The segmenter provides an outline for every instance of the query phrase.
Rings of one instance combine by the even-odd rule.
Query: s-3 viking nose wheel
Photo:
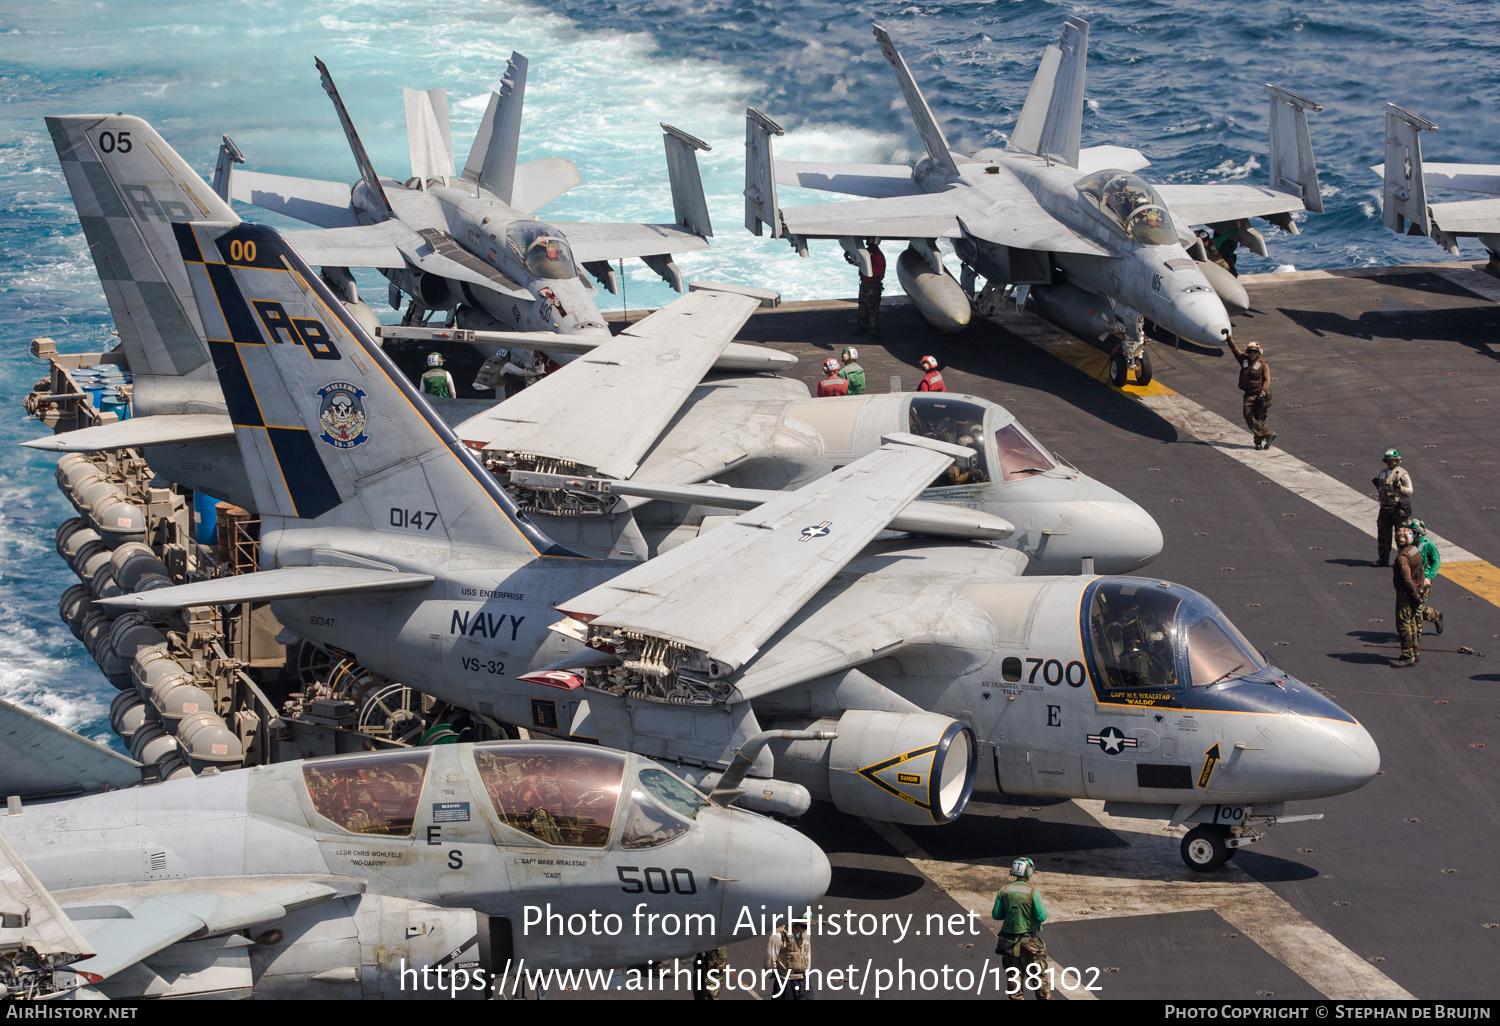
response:
[[[1180,849],[1183,860],[1192,869],[1199,872],[1210,872],[1218,868],[1232,857],[1237,849],[1228,847],[1225,842],[1228,835],[1227,827],[1204,824],[1196,827],[1187,833],[1182,840]]]

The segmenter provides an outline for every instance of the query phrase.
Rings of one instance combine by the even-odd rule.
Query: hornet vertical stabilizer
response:
[[[1046,115],[1035,151],[1040,155],[1073,167],[1078,167],[1084,103],[1088,36],[1088,23],[1076,17],[1066,19],[1057,49],[1060,53],[1046,108]]]
[[[1430,233],[1429,207],[1426,199],[1420,136],[1423,131],[1437,131],[1435,124],[1394,104],[1387,103],[1385,115],[1385,142],[1383,223],[1395,232],[1422,236]]]
[[[172,236],[172,224],[196,220],[239,222],[238,216],[149,124],[140,118],[119,114],[50,117],[46,120],[131,370],[137,375],[212,377],[196,306]]]
[[[1270,115],[1269,174],[1271,188],[1301,196],[1305,209],[1317,213],[1323,212],[1319,182],[1306,115],[1308,111],[1319,112],[1323,109],[1320,104],[1280,87],[1266,84],[1270,95]],[[1389,138],[1386,151],[1389,158]]]
[[[1056,45],[1049,45],[1045,50],[1037,72],[1029,89],[1027,98],[1013,130],[1008,145],[1008,149],[1035,154],[1040,150],[1042,132],[1050,106],[1062,53]]]
[[[479,185],[506,203],[512,202],[528,62],[522,54],[512,52],[500,91],[492,95],[464,168],[462,177]]]
[[[521,516],[515,504],[310,268],[274,229],[250,224],[178,224],[174,228],[261,516],[293,518],[326,526],[398,533],[439,560],[453,558],[454,547],[568,556]]]
[[[315,57],[315,65],[320,73],[322,85],[332,101],[357,165],[370,202],[385,219],[394,215],[374,167],[353,125],[352,121],[324,62]]]
[[[446,88],[437,87],[426,91],[410,88],[403,89],[412,176],[423,179],[436,176],[453,177],[456,173]]]
[[[894,70],[904,97],[928,154],[934,165],[956,178],[958,172],[946,139],[916,83],[906,63],[898,51],[886,30],[877,25],[874,29],[874,34],[882,52]]]

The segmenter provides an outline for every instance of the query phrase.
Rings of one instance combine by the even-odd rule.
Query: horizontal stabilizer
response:
[[[566,460],[613,478],[627,478],[759,303],[754,298],[727,293],[696,291],[677,300],[459,428],[459,436],[469,440],[485,439],[487,449],[534,454]]]
[[[8,702],[0,700],[0,795],[26,798],[87,793],[132,785],[140,782],[139,763]]]
[[[1163,184],[1155,186],[1179,227],[1209,224],[1304,210],[1304,199],[1299,195],[1262,186],[1233,183],[1214,183],[1210,184]]]
[[[775,490],[738,488],[706,484],[676,484],[634,480],[626,481],[568,478],[564,476],[514,472],[511,477],[515,484],[535,486],[544,483],[585,494],[609,493],[672,502],[740,510],[750,510],[781,497],[785,493]],[[1014,525],[1000,517],[958,506],[915,499],[893,518],[887,526],[890,530],[971,540],[1003,540],[1014,534]]]
[[[350,227],[359,223],[351,202],[351,189],[347,183],[311,179],[242,170],[236,170],[231,177],[231,198],[325,228]]]
[[[871,198],[920,195],[924,190],[913,180],[911,167],[903,165],[870,164],[835,162],[779,161],[775,164],[776,182],[780,184]]]
[[[691,666],[702,660],[709,677],[726,677],[755,656],[761,646],[852,559],[955,458],[950,452],[891,442],[826,477],[788,493],[572,599],[557,604],[560,612],[587,625],[591,638],[615,632],[654,639],[687,649]]]
[[[86,452],[182,443],[234,437],[233,423],[227,415],[203,414],[171,415],[173,414],[140,417],[24,441],[21,446],[51,452]]]
[[[186,584],[102,600],[101,604],[124,609],[176,609],[204,605],[217,605],[313,597],[321,595],[408,590],[431,584],[435,579],[432,575],[343,566],[300,566],[283,568]]]
[[[681,253],[707,249],[710,242],[695,233],[674,225],[625,223],[548,222],[565,236],[577,262],[582,263]]]
[[[574,162],[561,158],[545,158],[517,165],[514,174],[513,190],[510,205],[523,213],[530,214],[543,207],[581,182],[581,176]]]

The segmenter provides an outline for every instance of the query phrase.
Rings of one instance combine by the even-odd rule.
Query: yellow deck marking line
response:
[[[1128,385],[1116,391],[1131,395],[1174,426],[1262,474],[1262,476],[1340,518],[1373,539],[1379,506],[1374,498],[1361,493],[1278,448],[1256,451],[1249,432],[1154,379],[1147,387]],[[1034,316],[1005,312],[998,320],[1005,329],[1112,388],[1107,381],[1108,355],[1088,343],[1054,329]],[[1428,536],[1438,548],[1442,563],[1439,574],[1494,605],[1500,606],[1500,568],[1429,530]],[[1437,270],[1438,274],[1469,290],[1500,302],[1500,282],[1481,272],[1460,268]],[[1325,272],[1300,272],[1329,277]]]
[[[1183,865],[1178,850],[1184,827],[1166,829],[1161,821],[1128,819],[1104,814],[1102,801],[1074,800],[1076,804],[1102,826],[1120,836],[1130,846],[1033,855],[1038,867],[1033,877],[1050,911],[1047,924],[1212,910],[1323,995],[1334,1000],[1410,1000],[1414,997],[1356,952],[1306,918],[1289,902],[1230,862],[1211,874],[1198,874]],[[984,922],[998,888],[1010,880],[1008,868],[1015,853],[968,863],[935,860],[895,825],[865,822],[961,906],[979,911]],[[1096,993],[1064,991],[1070,999],[1099,997]],[[1108,997],[1110,977],[1101,975],[1097,981]],[[1120,923],[1123,932],[1133,927]]]

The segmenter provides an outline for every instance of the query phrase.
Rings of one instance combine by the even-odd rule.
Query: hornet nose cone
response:
[[[1223,303],[1212,290],[1178,294],[1173,300],[1162,325],[1182,338],[1200,345],[1222,348],[1231,334],[1230,320]]]
[[[731,823],[724,876],[730,879],[725,892],[723,915],[726,923],[734,923],[746,907],[759,922],[762,906],[772,910],[790,908],[797,910],[816,905],[827,891],[831,878],[831,866],[825,853],[808,838],[790,827],[767,818],[746,814],[735,814]]]
[[[1090,501],[1083,503],[1074,518],[1081,536],[1098,540],[1093,544],[1096,551],[1081,554],[1095,557],[1095,573],[1107,575],[1129,573],[1154,561],[1163,550],[1163,536],[1159,525],[1145,509],[1121,495],[1115,500]]]

